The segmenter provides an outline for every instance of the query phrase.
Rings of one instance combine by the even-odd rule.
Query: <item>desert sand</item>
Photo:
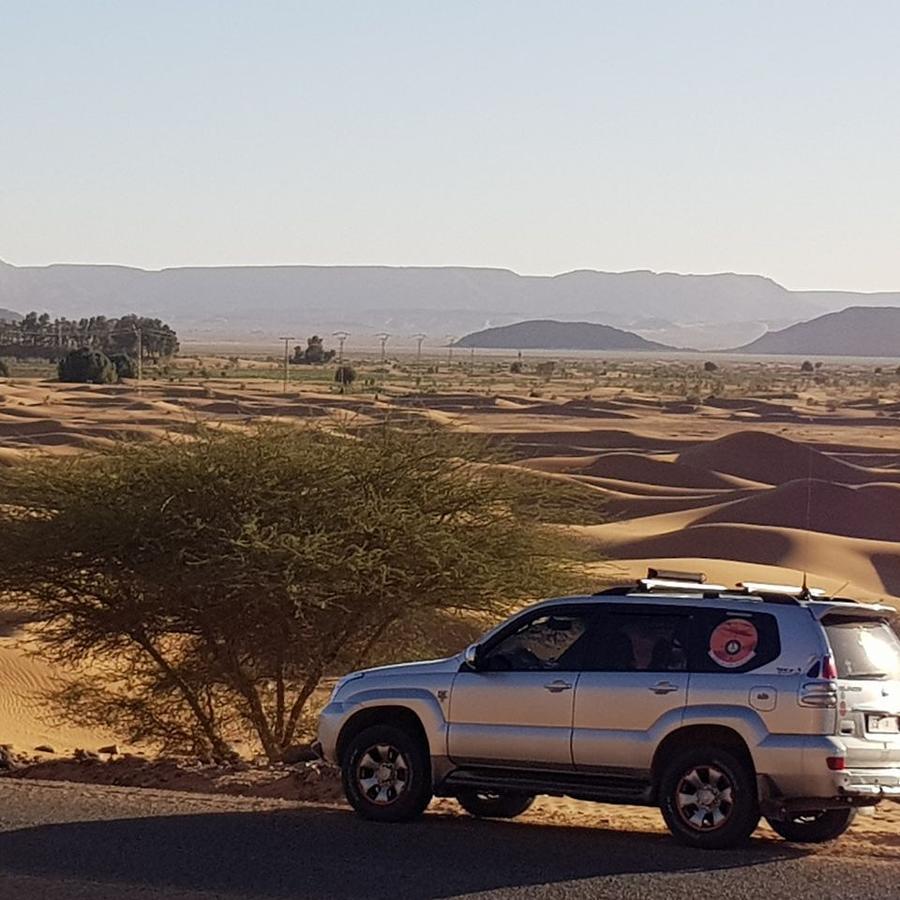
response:
[[[668,402],[648,393],[609,388],[583,395],[580,387],[563,385],[557,397],[534,397],[514,384],[417,394],[404,387],[379,386],[378,395],[358,393],[341,396],[323,387],[282,393],[275,379],[245,385],[226,379],[199,382],[109,386],[67,385],[35,379],[0,381],[0,465],[15,465],[30,454],[73,455],[123,439],[153,440],[191,428],[197,421],[216,421],[238,426],[263,417],[293,421],[336,420],[376,421],[388,416],[420,415],[506,441],[517,464],[577,483],[589,508],[596,502],[596,522],[571,528],[591,557],[597,587],[643,575],[650,566],[706,572],[711,581],[732,584],[741,579],[798,583],[806,571],[810,584],[868,601],[900,599],[900,431],[897,404],[874,411],[857,402],[832,412],[801,407],[798,401],[745,398],[690,404]],[[76,747],[94,747],[112,738],[48,724],[42,716],[41,692],[51,685],[55,672],[23,652],[23,630],[10,625],[0,633],[0,742],[30,750],[43,743],[64,754]]]

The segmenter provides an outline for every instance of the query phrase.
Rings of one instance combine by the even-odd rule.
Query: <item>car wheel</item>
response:
[[[680,753],[670,761],[663,771],[660,783],[660,807],[668,828],[679,842],[689,846],[705,849],[722,849],[732,847],[747,840],[758,824],[760,815],[754,774],[749,766],[727,749],[712,746],[706,748],[690,749]]]
[[[386,822],[399,822],[414,819],[422,813],[432,798],[430,762],[426,748],[420,738],[392,725],[376,725],[365,729],[352,738],[345,752],[342,767],[342,779],[346,797],[357,813],[367,819]]]
[[[773,830],[786,840],[799,843],[819,843],[833,840],[839,837],[850,827],[856,816],[856,810],[851,808],[814,811],[791,815],[785,819],[766,819]]]
[[[534,795],[515,793],[495,793],[476,790],[467,790],[457,793],[457,800],[464,809],[473,816],[484,818],[512,819],[520,815],[529,809],[535,800]]]

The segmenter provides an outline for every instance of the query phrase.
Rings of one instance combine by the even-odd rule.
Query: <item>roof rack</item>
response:
[[[741,597],[764,602],[784,604],[798,604],[803,600],[828,598],[827,592],[818,588],[809,588],[804,585],[789,585],[749,581],[742,581],[732,588],[719,584],[707,583],[705,573],[648,568],[647,578],[638,579],[636,586],[624,585],[615,586],[596,592],[596,596],[624,596],[635,593],[672,592],[696,594],[705,599],[717,599],[724,595],[729,595],[734,599]],[[838,602],[855,602],[842,598],[833,598]]]
[[[777,595],[791,597],[801,597],[805,595],[809,598],[821,598],[827,596],[827,592],[817,588],[809,588],[799,585],[788,585],[747,581],[737,583],[736,588],[746,593],[769,595]]]
[[[676,591],[707,594],[717,594],[721,592],[726,592],[730,590],[724,585],[693,581],[686,581],[663,578],[647,578],[638,580],[638,587],[640,591],[651,592],[656,590],[669,591]]]
[[[688,572],[676,570],[668,570],[650,567],[647,573],[647,579],[665,580],[682,582],[701,583],[706,583],[706,574],[702,572]]]

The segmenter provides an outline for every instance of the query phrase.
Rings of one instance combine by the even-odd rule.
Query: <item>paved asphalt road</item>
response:
[[[363,822],[347,811],[271,802],[87,786],[1,780],[0,785],[0,900],[145,900],[152,897],[204,900],[215,898],[446,898],[461,895],[495,898],[639,898],[643,900],[778,898],[829,900],[900,898],[900,862],[834,857],[762,840],[738,852],[702,853],[682,848],[660,834],[608,832],[601,829],[476,821],[464,816],[432,815],[413,825],[381,826]]]

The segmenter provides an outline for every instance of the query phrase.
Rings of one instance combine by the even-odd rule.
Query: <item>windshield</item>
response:
[[[900,640],[887,621],[874,619],[856,619],[837,617],[828,617],[823,622],[834,657],[839,679],[889,678],[900,679]]]

